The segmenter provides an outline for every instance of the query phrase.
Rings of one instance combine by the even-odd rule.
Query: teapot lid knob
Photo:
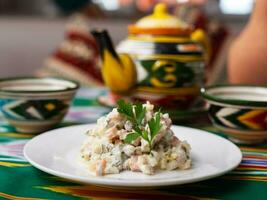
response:
[[[160,35],[183,35],[187,36],[192,32],[192,28],[190,25],[176,17],[176,16],[169,13],[167,5],[164,3],[158,3],[154,8],[154,10],[152,14],[144,17],[139,20],[134,24],[129,26],[129,33],[132,34],[141,34]]]
[[[168,10],[166,4],[162,3],[159,3],[155,6],[153,14],[158,15],[156,16],[160,16],[168,14]]]

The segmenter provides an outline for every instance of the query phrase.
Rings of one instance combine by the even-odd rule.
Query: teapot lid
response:
[[[128,30],[130,34],[141,34],[160,35],[189,35],[192,31],[192,27],[185,22],[179,19],[175,16],[169,14],[166,4],[162,3],[158,3],[154,8],[153,14],[150,15],[142,18],[135,23],[136,24],[129,25]]]

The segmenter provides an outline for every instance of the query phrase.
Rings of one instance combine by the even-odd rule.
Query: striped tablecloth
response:
[[[0,117],[0,199],[20,199],[24,200],[43,199],[79,199],[83,198],[96,199],[193,199],[267,199],[267,143],[260,146],[239,146],[243,154],[243,160],[239,167],[233,171],[223,176],[209,180],[191,184],[175,186],[152,190],[128,190],[122,189],[118,190],[99,187],[91,185],[83,185],[66,181],[62,179],[45,173],[31,166],[25,159],[22,154],[22,149],[26,142],[35,135],[24,133],[16,133],[12,127],[10,126]],[[94,89],[82,89],[79,92],[69,112],[64,121],[60,126],[65,126],[70,124],[95,122],[98,117],[110,111],[109,108],[102,107],[96,102],[96,97],[106,92],[104,90]],[[215,134],[223,135],[219,133],[209,124],[192,124],[192,126],[202,129],[210,131]]]

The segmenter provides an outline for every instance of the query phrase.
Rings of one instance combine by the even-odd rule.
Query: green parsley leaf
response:
[[[130,103],[126,103],[125,101],[121,99],[122,100],[120,100],[117,102],[118,106],[118,112],[125,115],[126,117],[130,119],[130,120],[134,118],[133,108],[131,104]]]
[[[129,133],[124,140],[126,143],[130,143],[135,140],[140,136],[140,134],[136,132],[132,132],[134,133]]]
[[[142,122],[145,117],[146,112],[146,108],[140,103],[135,104],[127,103],[123,100],[120,100],[117,102],[118,106],[118,112],[122,114],[126,117],[132,122],[133,126],[133,130],[134,132],[129,133],[124,140],[126,143],[130,143],[135,140],[139,137],[141,137],[148,142],[150,149],[151,152],[152,148],[152,142],[153,138],[157,135],[160,130],[162,126],[160,123],[160,114],[161,114],[160,110],[154,114],[154,117],[148,121],[148,130],[147,130],[143,127],[146,125],[142,124]]]
[[[142,131],[138,125],[139,124],[134,124],[133,126],[133,130],[141,135],[142,135]]]
[[[148,132],[149,131],[145,130],[141,133],[143,133],[142,136],[146,141],[149,141]]]
[[[149,119],[148,124],[151,136],[151,142],[153,139],[158,133],[162,126],[161,127],[160,120],[160,112],[158,112],[155,114],[155,118],[154,116],[150,121]]]
[[[143,119],[144,119],[146,110],[145,106],[144,108],[143,105],[141,103],[137,103],[134,108],[135,112],[136,120],[138,124],[141,124]]]

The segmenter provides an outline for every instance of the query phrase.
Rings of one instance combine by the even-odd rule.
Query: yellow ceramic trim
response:
[[[138,92],[144,92],[151,93],[162,94],[171,95],[175,94],[176,96],[187,95],[198,95],[200,90],[200,87],[196,86],[189,87],[175,88],[167,88],[169,89],[163,88],[157,88],[145,86],[140,86],[136,88],[137,93]]]
[[[135,54],[134,58],[135,56],[138,59],[158,59],[156,60],[161,59],[170,59],[182,62],[188,62],[192,61],[190,62],[197,61],[205,61],[204,56],[192,56],[176,55],[164,55],[160,54],[146,55],[141,55]]]
[[[171,36],[167,37],[161,36],[157,37],[153,37],[139,36],[129,35],[128,38],[130,40],[134,40],[146,42],[158,42],[173,43],[177,43],[192,42],[192,40],[190,38],[186,37],[169,37]]]
[[[240,116],[239,118],[238,116],[238,120],[244,124],[252,128],[257,130],[262,128],[261,125],[252,121],[251,122],[251,118],[256,117],[254,116],[260,115],[260,114],[265,112],[265,110],[253,110],[245,114]]]
[[[174,75],[170,74],[167,75],[163,78],[167,81],[171,81],[169,82],[163,82],[154,77],[153,76],[150,80],[151,84],[157,87],[161,87],[168,88],[173,87],[177,81],[177,79]]]

